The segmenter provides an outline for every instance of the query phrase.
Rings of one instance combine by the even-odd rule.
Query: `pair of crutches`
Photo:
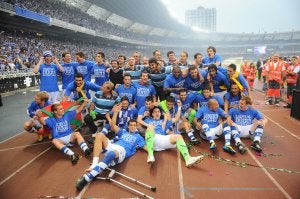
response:
[[[134,182],[134,183],[142,186],[154,192],[156,191],[156,187],[155,186],[151,186],[137,180],[114,170],[115,169],[105,168],[110,171],[110,172],[107,177],[96,177],[96,179],[105,180],[109,180],[107,181],[113,182],[120,186],[121,187],[126,189],[138,195],[144,197],[142,198],[153,199],[152,197],[129,186],[119,182],[113,179],[112,179],[115,174],[117,174],[129,181]]]

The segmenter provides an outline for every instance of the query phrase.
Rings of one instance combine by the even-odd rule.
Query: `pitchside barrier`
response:
[[[293,92],[292,105],[291,112],[290,116],[291,114],[291,117],[295,118],[299,120],[300,120],[300,90],[298,90],[294,89]]]

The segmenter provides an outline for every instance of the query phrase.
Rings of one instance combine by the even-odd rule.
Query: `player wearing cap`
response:
[[[36,73],[40,72],[40,91],[44,91],[48,92],[49,96],[49,102],[54,103],[58,101],[59,92],[57,75],[59,71],[64,73],[64,69],[60,64],[55,56],[52,56],[52,53],[49,51],[45,51],[36,66],[34,67],[33,72]]]

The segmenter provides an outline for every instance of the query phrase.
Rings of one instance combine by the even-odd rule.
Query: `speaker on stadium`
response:
[[[291,117],[295,118],[296,119],[300,120],[300,90],[296,89],[293,90],[292,104],[291,113]]]

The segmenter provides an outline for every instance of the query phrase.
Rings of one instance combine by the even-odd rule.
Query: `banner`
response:
[[[25,9],[21,8],[22,7],[15,6],[15,11],[17,15],[22,16],[26,18],[32,19],[37,21],[45,23],[50,25],[50,17],[45,15],[41,14]]]

